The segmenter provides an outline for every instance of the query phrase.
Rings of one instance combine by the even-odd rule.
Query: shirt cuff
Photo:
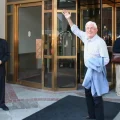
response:
[[[107,65],[109,62],[110,61],[109,58],[104,58],[104,65]]]

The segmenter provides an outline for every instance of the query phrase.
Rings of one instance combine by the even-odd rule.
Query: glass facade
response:
[[[50,88],[52,88],[52,60],[48,58],[45,58],[44,61],[44,70],[45,68],[44,75],[44,86]]]
[[[57,34],[58,32],[57,39],[57,55],[60,56],[75,56],[76,54],[76,44],[75,35],[73,35],[73,32],[72,34],[71,29],[68,23],[62,13],[57,13]],[[72,15],[72,19],[75,24],[76,21],[76,14],[74,13],[70,14]]]
[[[52,0],[46,0],[48,1],[44,1],[44,10],[52,10]]]
[[[76,10],[76,0],[57,0],[57,9],[61,10],[60,9],[62,10],[65,9],[73,10]]]
[[[8,82],[12,82],[14,79],[14,48],[13,33],[13,17],[14,16],[10,15],[8,16],[7,17],[7,40],[10,52],[10,58],[8,62],[7,71],[7,80]]]
[[[44,55],[51,55],[52,49],[52,13],[50,12],[46,13],[44,13],[44,19],[45,17],[44,26],[45,29],[44,34],[44,40],[45,38],[44,45]]]
[[[102,31],[102,37],[105,41],[107,45],[108,46],[112,46],[112,7],[106,7],[102,9],[103,11],[103,16],[107,16],[105,17],[103,17],[102,20],[103,25],[102,28],[103,28]]]
[[[20,7],[18,13],[18,32],[18,63],[19,61],[18,68],[18,77],[17,79],[21,81],[26,81],[38,83],[41,83],[42,75],[42,60],[36,56],[36,55],[38,51],[36,49],[37,45],[36,42],[42,41],[41,40],[41,31],[42,33],[41,27],[42,29],[41,25],[42,21],[41,20],[41,6],[34,6],[32,7]],[[40,12],[35,12],[38,11]],[[39,38],[39,41],[38,40]]]
[[[8,5],[7,9],[7,13],[12,13],[13,11],[13,6],[12,5]]]
[[[117,16],[116,21],[117,26],[116,24],[117,28],[116,26],[117,29],[116,32],[116,36],[119,37],[120,35],[120,7],[117,7],[116,11],[117,15],[115,16]]]
[[[52,24],[53,17],[52,8],[53,10],[52,6],[53,8],[52,4],[52,0],[47,0],[49,1],[44,1],[44,44],[43,57],[44,65],[43,69],[44,67],[43,76],[44,76],[43,79],[43,87],[47,88],[51,88],[53,87],[52,82],[53,71],[52,73],[53,68],[52,63],[53,65],[53,60],[51,58],[54,51],[53,50],[52,42],[53,42],[52,38],[53,32],[53,26],[52,28],[53,22]]]
[[[57,64],[57,87],[60,88],[74,88],[76,85],[76,60],[74,59],[58,59]]]
[[[107,70],[107,78],[110,84],[110,85],[114,85],[115,78],[114,78],[113,74],[115,74],[114,67],[111,61],[112,53],[112,46],[115,40],[120,34],[120,2],[119,0],[74,0],[46,0],[34,1],[34,0],[30,2],[26,0],[7,0],[8,3],[7,8],[7,28],[6,33],[11,55],[8,62],[7,71],[7,82],[16,82],[26,80],[29,82],[34,82],[37,87],[37,83],[40,83],[43,89],[59,90],[64,89],[77,89],[77,85],[83,81],[85,74],[85,69],[83,56],[84,54],[84,46],[82,42],[72,33],[67,21],[63,15],[61,10],[66,9],[71,12],[71,19],[81,30],[85,31],[85,25],[87,21],[93,21],[97,23],[98,29],[98,35],[102,37],[105,41],[107,46],[110,58],[110,63],[106,66]],[[36,39],[40,39],[42,47],[41,58],[36,58],[36,48],[40,45],[36,44]]]
[[[102,20],[103,25],[102,28],[102,37],[105,41],[107,45],[108,49],[109,57],[110,57],[110,61],[108,65],[106,66],[107,70],[107,77],[109,82],[111,83],[113,79],[112,67],[113,65],[111,61],[112,55],[112,49],[111,51],[112,47],[112,41],[115,41],[111,39],[113,38],[112,30],[112,6],[107,6],[109,7],[105,7],[102,9],[103,15],[103,16],[107,16],[105,17],[103,17]]]

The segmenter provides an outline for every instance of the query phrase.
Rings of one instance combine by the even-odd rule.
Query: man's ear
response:
[[[98,32],[98,29],[95,31]]]

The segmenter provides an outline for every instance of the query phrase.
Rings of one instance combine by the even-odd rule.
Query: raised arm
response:
[[[85,42],[85,35],[86,33],[82,31],[72,22],[71,17],[71,13],[66,10],[62,10],[64,11],[62,12],[65,17],[67,20],[71,28],[71,31],[77,36],[84,42]]]
[[[64,11],[62,12],[65,17],[67,20],[71,28],[74,24],[71,19],[71,13],[66,10],[62,10]]]

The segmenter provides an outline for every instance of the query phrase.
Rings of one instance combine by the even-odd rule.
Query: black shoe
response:
[[[91,117],[87,116],[86,119],[97,119],[95,117]]]
[[[10,109],[5,105],[1,106],[0,107],[1,108],[5,111],[8,111]]]

